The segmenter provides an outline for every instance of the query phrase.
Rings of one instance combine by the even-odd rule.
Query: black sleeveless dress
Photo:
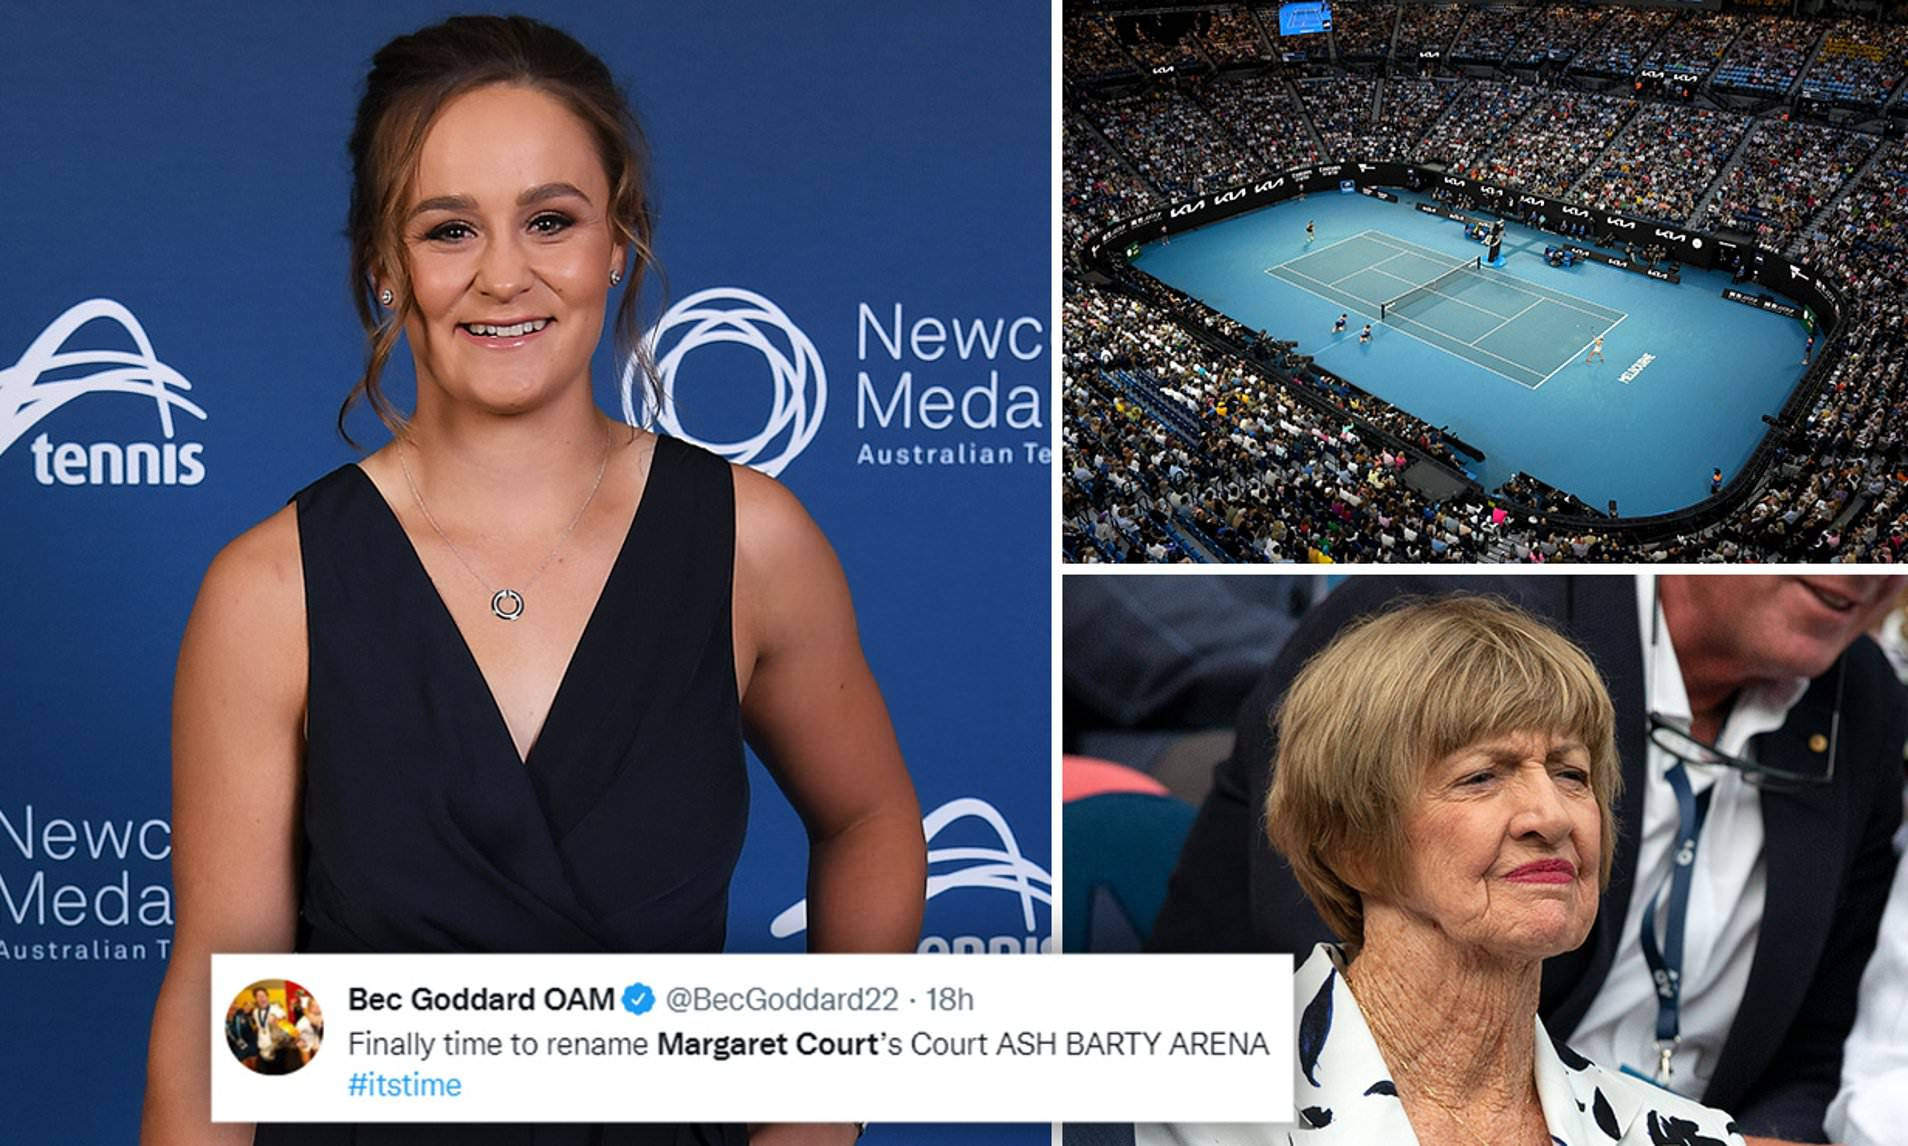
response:
[[[735,502],[728,463],[691,445],[660,437],[642,500],[529,757],[523,761],[479,668],[394,514],[363,470],[346,464],[296,495],[311,652],[303,820],[306,845],[298,950],[325,953],[719,952],[724,942],[728,887],[747,823],[747,787],[731,632]],[[742,1146],[744,1126],[393,1125],[259,1125],[258,1146],[443,1143],[482,1146]]]

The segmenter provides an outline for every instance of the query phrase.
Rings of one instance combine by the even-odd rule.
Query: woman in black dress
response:
[[[640,137],[606,67],[566,34],[525,18],[460,17],[391,42],[376,56],[353,134],[352,283],[372,349],[357,388],[395,431],[390,445],[321,479],[221,552],[208,572],[182,645],[174,709],[176,941],[154,1020],[144,1124],[147,1143],[253,1142],[253,1127],[208,1124],[209,955],[214,952],[501,952],[720,951],[728,885],[746,824],[745,731],[808,827],[810,947],[824,951],[911,951],[919,930],[926,863],[918,809],[884,706],[861,653],[844,577],[828,544],[794,498],[770,478],[609,419],[594,405],[589,372],[611,291],[629,274],[616,322],[626,344],[635,327],[635,288],[651,258]],[[840,1126],[258,1127],[256,1142],[834,1145],[856,1136]],[[378,390],[378,372],[402,335],[418,376],[416,410],[400,418]]]

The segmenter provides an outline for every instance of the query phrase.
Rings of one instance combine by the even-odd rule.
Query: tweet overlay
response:
[[[222,1122],[976,1122],[1124,1121],[1289,1122],[1292,1117],[1292,959],[1288,956],[1070,956],[937,959],[915,955],[247,955],[213,956],[212,1111]]]

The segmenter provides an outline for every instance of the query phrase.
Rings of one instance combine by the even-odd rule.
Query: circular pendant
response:
[[[491,606],[495,616],[506,621],[513,621],[520,618],[524,609],[524,599],[521,594],[514,590],[505,588],[498,591],[493,595]]]

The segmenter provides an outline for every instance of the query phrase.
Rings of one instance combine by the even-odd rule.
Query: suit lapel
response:
[[[1780,942],[1757,942],[1744,997],[1765,1000],[1765,1004],[1740,1010],[1718,1059],[1708,1092],[1715,1095],[1742,1093],[1758,1079],[1792,1021],[1804,995],[1793,984],[1810,982],[1832,923],[1843,856],[1829,843],[1849,839],[1842,796],[1848,779],[1839,775],[1837,784],[1764,786],[1760,798],[1765,839],[1766,889],[1762,936],[1781,936]],[[1756,759],[1775,767],[1804,772],[1821,766],[1822,754],[1810,746],[1814,737],[1828,738],[1832,716],[1834,671],[1815,679],[1781,728],[1755,738]]]

